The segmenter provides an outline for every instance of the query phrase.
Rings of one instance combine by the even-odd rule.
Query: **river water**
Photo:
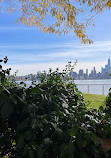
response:
[[[102,94],[107,95],[109,92],[110,87],[111,89],[111,79],[107,79],[103,80],[76,80],[74,81],[76,84],[80,92],[81,91],[82,93],[97,94],[104,95]],[[28,87],[31,85],[31,81],[26,81],[27,88]]]
[[[89,92],[91,94],[97,94],[104,95],[102,94],[107,95],[109,92],[110,87],[111,89],[111,79],[105,79],[103,80],[75,80],[75,84],[76,83],[79,90],[84,93],[88,93]]]

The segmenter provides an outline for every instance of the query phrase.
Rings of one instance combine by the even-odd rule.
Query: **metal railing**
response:
[[[111,85],[109,84],[75,84],[78,86],[76,87],[81,86],[86,86],[86,90],[88,94],[96,94],[98,93],[93,93],[95,92],[91,93],[90,87],[94,86],[96,89],[97,86],[101,86],[101,88],[99,90],[101,91],[102,89],[102,95],[106,95],[108,94],[110,87],[111,89]],[[107,93],[107,94],[104,92],[106,92],[105,89],[106,87]],[[98,89],[95,90],[98,91]],[[80,90],[79,87],[78,89]],[[81,91],[82,91],[82,90],[81,89]],[[83,91],[83,93],[84,93],[84,92]]]

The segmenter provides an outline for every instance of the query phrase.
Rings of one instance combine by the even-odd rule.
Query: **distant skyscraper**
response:
[[[93,77],[96,78],[96,70],[94,66],[93,71]]]
[[[108,60],[108,73],[111,73],[111,68],[110,57]]]
[[[105,65],[105,72],[108,72],[108,65]]]
[[[101,67],[101,72],[97,72],[95,67],[92,68],[94,69],[92,69],[90,74],[88,68],[86,68],[85,74],[83,70],[84,69],[80,69],[78,74],[75,72],[70,73],[71,76],[75,79],[81,79],[79,80],[88,79],[111,79],[110,73],[111,75],[111,60],[110,57],[107,61],[107,65],[106,63],[105,67]]]
[[[95,71],[95,66],[93,69],[94,74],[96,70]]]
[[[108,60],[108,66],[110,69],[110,57]]]
[[[83,69],[82,69],[80,70],[79,71],[79,79],[84,79]]]
[[[102,66],[101,69],[101,74],[104,74],[104,70]]]
[[[79,70],[79,76],[83,76],[83,70],[81,70],[83,69]]]
[[[88,78],[88,69],[86,69],[86,75]]]

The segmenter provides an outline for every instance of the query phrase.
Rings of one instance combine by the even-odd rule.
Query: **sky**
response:
[[[103,13],[95,17],[94,20],[95,27],[89,26],[88,34],[92,36],[93,44],[87,45],[81,44],[80,40],[71,33],[63,36],[59,36],[55,34],[46,34],[38,29],[40,28],[25,26],[16,22],[18,17],[17,12],[16,14],[0,13],[0,59],[8,55],[8,63],[3,67],[6,68],[12,67],[12,75],[18,69],[18,75],[35,74],[39,71],[47,70],[51,67],[54,71],[58,67],[61,71],[69,61],[75,62],[77,59],[77,63],[75,67],[75,71],[78,72],[82,68],[85,72],[88,67],[89,71],[95,66],[97,71],[101,71],[101,67],[105,67],[107,63],[108,58],[111,57],[111,11],[106,11]]]

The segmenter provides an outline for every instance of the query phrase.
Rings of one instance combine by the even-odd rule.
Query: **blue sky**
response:
[[[40,31],[39,28],[25,26],[21,24],[20,26],[16,21],[18,17],[18,15],[13,13],[14,14],[1,13],[0,16],[0,57],[8,56],[9,60],[6,66],[4,67],[11,67],[12,69],[12,73],[13,73],[17,70],[19,71],[18,75],[22,75],[31,73],[35,73],[38,71],[48,70],[49,66],[50,67],[54,69],[58,66],[62,70],[69,60],[70,61],[74,62],[74,61],[78,60],[78,62],[75,68],[75,72],[82,68],[83,69],[89,68],[90,71],[95,65],[97,71],[100,71],[101,66],[103,66],[104,67],[107,62],[108,57],[110,57],[111,51],[111,13],[110,11],[106,11],[100,15],[96,16],[94,19],[95,27],[90,26],[88,32],[92,37],[94,44],[88,45],[81,44],[79,39],[76,37],[71,33],[65,36],[60,36],[53,34],[46,34]]]

